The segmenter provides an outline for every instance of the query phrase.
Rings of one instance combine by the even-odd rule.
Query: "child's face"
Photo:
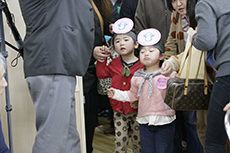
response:
[[[172,2],[171,3],[176,12],[177,12],[182,15],[185,15],[187,12],[187,0],[172,0]]]
[[[4,89],[7,85],[7,83],[4,76],[5,72],[5,71],[4,67],[0,67],[0,94],[2,94],[4,90]]]
[[[163,60],[164,57],[157,48],[151,46],[149,47],[142,47],[140,50],[140,62],[144,65],[148,67],[153,66],[157,65],[155,64],[159,65],[160,60]]]
[[[133,54],[135,46],[136,47],[138,47],[134,44],[134,40],[129,36],[125,35],[117,35],[114,40],[114,48],[116,52],[122,56],[122,55],[126,55]]]

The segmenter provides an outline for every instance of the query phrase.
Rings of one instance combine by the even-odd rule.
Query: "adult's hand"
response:
[[[224,108],[223,110],[226,111],[230,110],[230,101]]]
[[[165,60],[161,67],[161,71],[163,71],[161,73],[166,76],[170,75],[172,73],[173,69],[172,68],[172,64],[170,62],[166,61]]]
[[[113,24],[110,24],[109,26],[109,30],[111,34],[115,33],[113,31]]]
[[[97,46],[94,48],[93,55],[94,57],[97,61],[102,62],[108,57],[110,56],[111,52],[109,48],[105,46]]]

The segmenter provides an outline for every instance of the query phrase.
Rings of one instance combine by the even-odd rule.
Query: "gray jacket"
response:
[[[213,59],[217,72],[216,76],[219,77],[223,76],[230,75],[230,1],[228,0],[201,0],[197,3],[195,12],[197,21],[198,22],[197,33],[197,37],[194,39],[193,44],[197,49],[204,50],[212,50],[213,52]]]
[[[135,16],[135,29],[137,34],[142,30],[146,29],[147,28],[154,28],[158,29],[161,33],[161,42],[163,45],[166,41],[168,36],[171,18],[171,12],[168,10],[167,5],[167,1],[165,0],[139,0],[137,6]]]
[[[24,41],[24,68],[25,76],[46,75],[52,74],[69,75],[73,76],[76,75],[84,75],[88,67],[92,51],[94,39],[94,32],[93,9],[88,0],[19,0],[22,13],[26,26],[26,35]]]

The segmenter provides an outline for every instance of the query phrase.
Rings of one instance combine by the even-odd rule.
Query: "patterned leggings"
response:
[[[140,138],[139,125],[136,121],[136,119],[137,113],[133,113],[125,114],[114,111],[114,118],[115,136],[115,153],[127,153],[128,146],[129,140],[128,132],[129,126],[130,125],[132,132],[131,138],[132,144],[133,153],[140,153],[141,148],[140,147]]]

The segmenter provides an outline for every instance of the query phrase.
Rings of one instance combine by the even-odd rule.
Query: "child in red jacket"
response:
[[[133,21],[127,18],[123,18],[116,21],[113,26],[114,37],[113,38],[113,43],[114,49],[120,56],[112,60],[109,65],[106,66],[107,60],[103,61],[97,61],[97,74],[98,78],[105,78],[112,77],[111,83],[111,87],[116,88],[122,90],[130,90],[130,81],[133,75],[138,69],[143,68],[143,65],[140,63],[138,58],[134,55],[134,51],[137,47],[136,40],[136,34],[132,31],[133,25]],[[137,109],[132,108],[129,102],[123,102],[111,99],[110,98],[110,102],[114,112],[115,141],[115,152],[127,152],[129,138],[128,133],[129,124],[133,132],[131,137],[133,146],[133,153],[140,153],[139,125],[136,121]]]

